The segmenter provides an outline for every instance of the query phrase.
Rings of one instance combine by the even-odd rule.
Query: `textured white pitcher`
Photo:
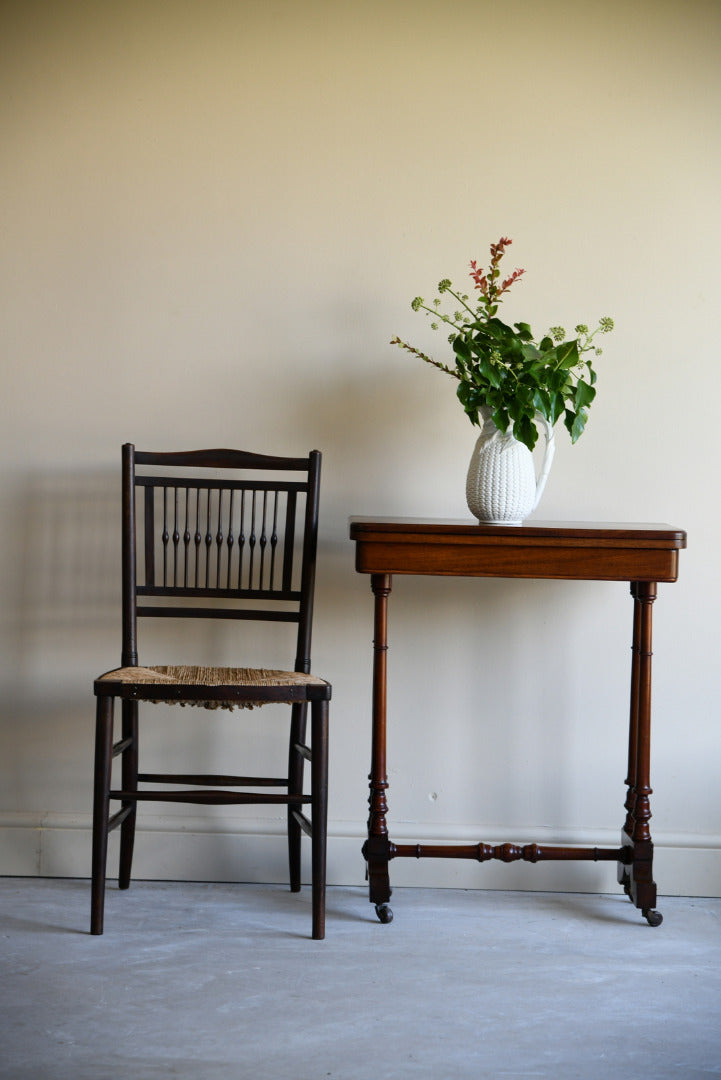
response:
[[[491,408],[482,407],[478,410],[482,420],[482,428],[473,452],[467,475],[466,494],[468,508],[481,524],[520,525],[537,507],[545,486],[555,450],[554,432],[552,427],[541,414],[536,414],[545,429],[546,446],[540,473],[536,479],[533,457],[528,448],[513,436],[511,428],[505,433],[500,432],[493,422]]]

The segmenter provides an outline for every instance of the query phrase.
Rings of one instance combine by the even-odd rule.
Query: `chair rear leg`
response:
[[[328,785],[328,723],[329,709],[327,700],[313,702],[311,707],[312,743],[311,775],[312,843],[312,937],[319,940],[325,938],[326,876],[327,821]]]
[[[109,817],[109,795],[112,761],[114,698],[99,696],[97,700],[94,781],[91,905],[91,934],[100,935],[103,931],[103,924]]]
[[[138,703],[133,701],[122,700],[122,739],[131,741],[122,754],[122,791],[137,791],[138,778]],[[133,803],[129,814],[122,822],[120,833],[120,855],[118,884],[120,889],[127,889],[130,884],[135,832],[137,803]]]
[[[306,735],[307,705],[305,702],[292,705],[289,745],[288,776],[288,795],[301,795],[303,790],[304,758],[295,747],[299,744],[304,744]],[[288,847],[290,888],[294,893],[301,890],[301,827],[293,814],[293,806],[288,806]]]

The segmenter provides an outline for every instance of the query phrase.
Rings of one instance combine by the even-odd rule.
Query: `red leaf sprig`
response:
[[[490,245],[491,262],[487,271],[478,267],[476,260],[471,260],[470,264],[471,268],[470,275],[474,282],[475,286],[481,293],[482,298],[481,302],[487,310],[489,315],[495,314],[495,308],[499,300],[524,273],[524,269],[518,268],[498,285],[497,282],[500,275],[499,263],[507,248],[512,242],[511,238],[501,237],[499,241]]]

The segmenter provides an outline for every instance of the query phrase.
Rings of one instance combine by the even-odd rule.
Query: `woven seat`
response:
[[[157,703],[162,702],[216,709],[255,708],[272,702],[287,704],[312,700],[315,693],[325,694],[328,684],[324,679],[308,674],[271,669],[186,666],[123,667],[105,673],[96,680],[96,684],[114,684],[117,688],[114,695]],[[183,696],[190,689],[201,695],[195,698]],[[279,696],[270,697],[271,692]]]
[[[328,706],[331,684],[309,672],[321,454],[314,450],[307,458],[271,457],[224,449],[178,453],[145,453],[128,444],[123,447],[123,634],[121,666],[99,676],[94,683],[97,706],[94,795],[91,933],[103,933],[108,832],[120,826],[120,889],[130,885],[138,801],[275,805],[287,806],[290,890],[301,889],[301,831],[311,836],[312,936],[323,938],[325,922]],[[145,773],[138,771],[140,702],[220,709],[250,709],[269,704],[291,706],[286,768],[281,776]],[[235,622],[234,631],[253,623],[296,624],[292,670],[258,666],[139,665],[137,627],[139,618],[221,619]],[[122,734],[114,743],[114,700],[122,702]],[[121,758],[121,787],[112,787],[113,758]],[[310,761],[310,794],[304,791],[304,761]],[[306,745],[307,713],[311,718],[311,741]],[[116,813],[109,814],[112,800],[121,803]],[[147,784],[173,786],[148,789]]]

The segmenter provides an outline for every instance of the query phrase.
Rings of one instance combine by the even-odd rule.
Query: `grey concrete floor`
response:
[[[329,891],[327,937],[322,943],[310,940],[310,890],[295,895],[280,886],[137,882],[125,894],[109,887],[104,936],[88,935],[89,889],[87,881],[0,878],[0,1077],[15,1080],[227,1080],[365,1080],[487,1078],[704,1078],[721,1074],[721,900],[662,898],[663,926],[651,929],[623,896],[395,889],[393,924],[379,925],[363,889],[334,888]]]

